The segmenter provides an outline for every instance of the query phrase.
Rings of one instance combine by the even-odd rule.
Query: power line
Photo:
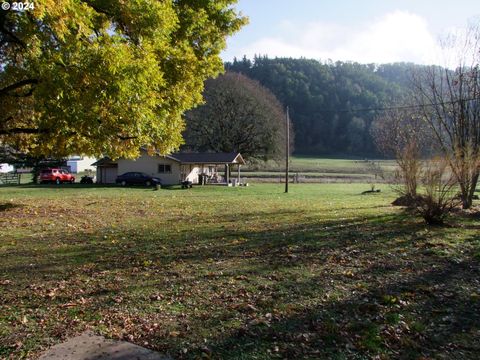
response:
[[[442,106],[446,105],[450,105],[461,102],[480,100],[480,96],[476,98],[473,98],[461,100],[452,101],[426,104],[412,105],[397,106],[387,107],[369,108],[351,109],[329,110],[319,110],[316,112],[327,113],[346,113],[361,112],[380,111],[397,110],[414,109],[426,107]]]

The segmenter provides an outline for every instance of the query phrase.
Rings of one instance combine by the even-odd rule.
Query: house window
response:
[[[170,173],[172,172],[170,164],[159,164],[158,167],[158,173]]]

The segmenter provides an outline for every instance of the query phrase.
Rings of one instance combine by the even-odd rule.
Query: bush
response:
[[[444,159],[434,159],[429,161],[421,176],[424,193],[417,197],[415,201],[415,210],[425,221],[428,225],[442,225],[445,219],[452,210],[461,203],[456,196],[455,189],[457,183],[449,170],[447,163]]]

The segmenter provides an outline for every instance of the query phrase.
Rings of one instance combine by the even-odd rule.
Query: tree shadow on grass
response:
[[[7,203],[0,203],[0,212],[4,212],[13,209],[18,208],[24,206],[22,205],[9,202],[5,202]]]
[[[478,343],[471,338],[479,319],[478,302],[468,289],[478,283],[478,263],[466,252],[457,263],[431,249],[428,242],[443,229],[425,231],[425,225],[401,215],[358,216],[347,219],[317,219],[313,216],[305,217],[305,211],[279,211],[267,213],[255,212],[226,215],[220,219],[205,217],[201,221],[220,221],[224,226],[197,226],[195,230],[178,233],[151,228],[122,233],[123,239],[107,237],[102,229],[93,234],[76,233],[73,241],[70,234],[58,234],[61,241],[42,248],[12,247],[0,252],[2,276],[13,283],[0,289],[1,305],[41,309],[59,323],[54,328],[65,326],[65,335],[75,327],[68,328],[73,316],[83,318],[85,323],[108,334],[118,334],[115,329],[123,329],[139,344],[184,357],[195,357],[206,351],[218,358],[243,358],[262,357],[305,358],[310,357],[367,358],[380,353],[405,358],[458,350],[469,356]],[[299,219],[295,224],[277,222],[283,217]],[[260,219],[261,226],[242,225]],[[448,345],[448,332],[456,345]],[[200,349],[205,339],[209,349]],[[162,324],[152,330],[152,323]]]
[[[420,223],[402,223],[401,217],[385,215],[340,220],[308,221],[293,225],[289,224],[268,230],[248,230],[233,228],[202,229],[198,228],[192,232],[190,238],[188,233],[172,233],[168,232],[158,235],[154,229],[143,232],[137,230],[122,232],[122,240],[113,240],[100,230],[96,233],[81,233],[59,235],[58,240],[54,247],[34,248],[30,249],[11,247],[3,256],[27,260],[18,262],[15,266],[4,266],[3,270],[17,276],[16,272],[31,274],[32,269],[39,273],[64,275],[74,273],[79,266],[93,264],[98,271],[126,269],[136,266],[145,261],[157,260],[167,267],[171,262],[182,261],[200,263],[210,260],[246,259],[258,257],[263,261],[270,258],[269,264],[287,259],[294,259],[296,265],[307,261],[312,256],[348,248],[353,251],[360,249],[365,252],[382,251],[386,248],[392,249],[392,244],[388,242],[388,238],[409,234],[422,230],[425,226]],[[243,223],[262,216],[263,222],[268,223],[270,217],[293,216],[306,212],[286,211],[279,211],[267,214],[255,212],[222,217],[222,222],[226,224],[237,222]],[[411,240],[396,241],[395,247],[405,247],[411,245]]]
[[[428,270],[405,279],[391,280],[381,284],[373,283],[363,290],[355,292],[343,299],[324,300],[320,305],[302,308],[291,315],[272,317],[262,312],[244,325],[217,339],[211,339],[207,350],[217,358],[228,359],[269,358],[369,358],[382,354],[388,358],[412,359],[445,357],[450,358],[477,359],[480,348],[480,303],[478,294],[474,296],[464,288],[477,286],[480,273],[478,260],[467,260],[459,263],[445,262],[436,268]],[[322,281],[300,284],[306,289],[322,286]]]

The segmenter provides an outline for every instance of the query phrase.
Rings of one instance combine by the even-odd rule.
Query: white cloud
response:
[[[302,26],[286,21],[279,25],[279,36],[262,38],[239,50],[241,54],[251,58],[256,54],[283,57],[302,57],[326,60],[356,61],[363,63],[384,63],[402,61],[409,61],[424,64],[438,63],[439,46],[435,37],[430,33],[426,20],[415,14],[402,11],[395,11],[358,28],[351,26],[341,26],[335,23],[319,22],[309,23]]]

